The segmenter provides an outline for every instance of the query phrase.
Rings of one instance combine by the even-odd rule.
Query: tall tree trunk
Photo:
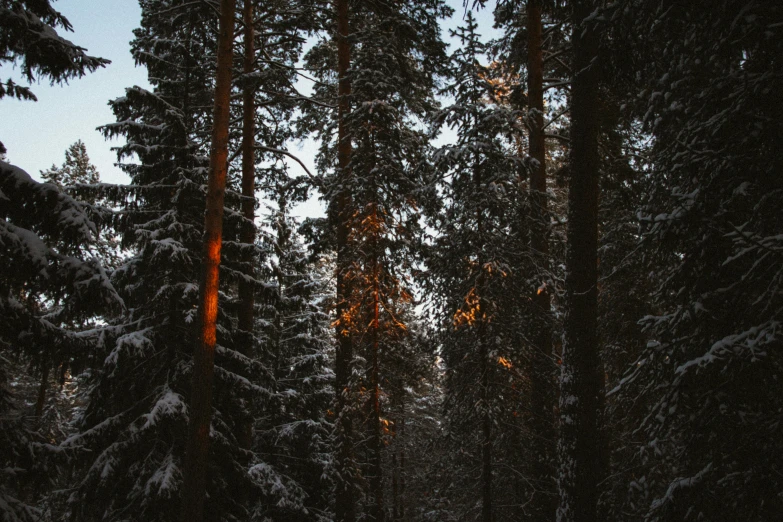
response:
[[[392,512],[393,520],[397,522],[400,518],[399,501],[399,474],[398,453],[397,446],[399,442],[397,436],[397,431],[396,427],[399,419],[395,418],[391,428],[392,430],[392,442],[393,446],[392,459]]]
[[[244,221],[240,234],[240,241],[243,245],[241,260],[246,276],[255,279],[255,262],[254,249],[256,232],[255,225],[255,86],[249,81],[244,88],[243,97],[242,171],[242,211]],[[246,355],[251,355],[254,350],[254,298],[255,294],[253,282],[240,277],[238,291],[239,297],[238,328],[243,335],[240,341],[244,345],[239,349]],[[253,0],[244,0],[243,13],[244,39],[243,71],[246,76],[253,72],[255,57],[255,36],[253,14]],[[239,412],[239,426],[237,437],[239,445],[247,450],[252,443],[252,419],[248,412]]]
[[[374,502],[369,508],[371,521],[384,522],[382,469],[381,450],[382,450],[381,431],[380,388],[380,355],[379,350],[380,324],[379,320],[380,304],[380,263],[378,257],[377,245],[373,250],[375,258],[373,262],[373,319],[371,324],[372,332],[372,347],[370,384],[371,388],[370,421],[370,427],[371,431],[369,445],[371,466],[370,473],[370,491]],[[377,207],[374,208],[373,224],[378,222]],[[372,233],[377,234],[377,230]]]
[[[598,134],[598,35],[595,23],[584,21],[597,6],[595,0],[574,0],[573,5],[573,31],[572,42],[574,53],[571,111],[572,122],[571,131],[570,176],[566,267],[566,312],[560,404],[559,491],[560,495],[557,520],[561,522],[593,522],[597,520],[597,504],[601,477],[599,421],[603,390],[597,339],[597,228],[599,161],[597,142]]]
[[[549,223],[546,170],[546,157],[544,127],[542,13],[542,0],[527,0],[528,90],[529,109],[527,122],[529,130],[529,155],[534,160],[530,172],[531,226],[530,244],[533,254],[538,261],[538,287],[533,293],[532,298],[535,314],[532,336],[533,343],[530,364],[531,398],[530,427],[533,437],[532,447],[534,496],[530,511],[535,519],[540,521],[553,520],[557,506],[553,480],[554,434],[553,404],[554,398],[554,370],[552,360],[551,297],[546,283],[549,270],[549,254],[548,235]]]
[[[336,281],[336,331],[337,343],[335,369],[336,460],[335,515],[336,522],[353,522],[355,518],[354,482],[352,416],[349,406],[351,380],[352,340],[349,317],[350,309],[348,302],[351,292],[348,274],[351,264],[348,244],[351,214],[351,195],[346,188],[351,176],[350,166],[352,149],[347,120],[350,110],[351,81],[348,76],[351,60],[349,37],[349,0],[335,0],[337,24],[338,80],[338,174],[342,187],[336,197],[336,234],[337,238]]]
[[[486,344],[483,339],[483,329],[480,325],[479,340],[481,344],[480,353],[482,362],[481,369],[481,400],[484,410],[482,418],[482,470],[481,474],[482,482],[482,514],[481,518],[482,522],[492,522],[492,437],[492,423],[489,408],[489,356]]]
[[[206,205],[203,256],[203,268],[199,299],[198,322],[198,336],[195,344],[192,388],[189,412],[189,424],[183,478],[181,522],[203,522],[208,466],[209,438],[212,409],[212,390],[214,371],[214,355],[216,340],[216,324],[218,311],[219,269],[221,257],[223,206],[227,170],[228,142],[235,4],[235,0],[221,0],[220,7],[216,80],[212,145]]]
[[[405,409],[404,396],[401,403],[400,424],[400,439],[401,437],[400,461],[400,520],[405,521],[407,520],[405,508],[406,504],[406,462],[405,439]]]
[[[254,269],[255,217],[255,86],[249,81],[244,88],[243,97],[242,173],[242,212],[244,220],[239,239],[243,245],[242,260],[246,276],[254,278]],[[254,324],[254,284],[240,277],[238,290],[240,303],[238,314],[238,329],[247,334],[247,341],[246,353],[250,351],[252,344]],[[243,14],[244,30],[244,43],[243,71],[246,76],[253,72],[255,56],[253,13],[253,1],[244,0]]]

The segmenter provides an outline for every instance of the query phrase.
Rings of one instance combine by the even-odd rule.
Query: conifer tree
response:
[[[330,440],[332,427],[326,416],[333,399],[333,374],[328,365],[331,340],[326,304],[328,292],[322,259],[311,259],[297,231],[297,222],[291,215],[291,207],[308,195],[302,180],[290,180],[270,190],[276,200],[262,226],[261,243],[268,252],[260,276],[267,282],[259,300],[261,305],[258,315],[258,334],[264,348],[262,358],[274,374],[275,395],[260,408],[256,416],[257,450],[261,455],[269,455],[269,463],[302,488],[306,512],[298,515],[301,520],[331,520],[332,457]],[[284,510],[276,516],[285,516]]]
[[[41,171],[41,176],[44,182],[52,183],[61,188],[78,184],[95,184],[100,182],[100,176],[95,166],[91,164],[85,145],[80,139],[67,149],[65,153],[65,160],[61,167],[53,166],[45,171]]]
[[[0,354],[4,367],[0,384],[0,420],[3,436],[3,470],[0,474],[0,516],[7,520],[37,520],[40,512],[32,503],[41,499],[46,491],[42,485],[53,480],[54,472],[46,466],[52,449],[27,420],[31,417],[8,387],[6,370],[12,367],[7,359],[30,362],[43,374],[41,391],[45,391],[50,367],[64,361],[65,366],[73,359],[94,356],[94,336],[75,331],[73,325],[82,324],[110,310],[120,310],[123,305],[103,267],[91,254],[90,247],[95,241],[96,227],[87,214],[88,205],[75,200],[51,184],[38,183],[22,170],[3,162],[0,166],[0,270]],[[36,416],[40,417],[43,402],[39,400]]]
[[[519,162],[507,139],[513,135],[517,119],[516,111],[496,103],[502,83],[493,78],[494,71],[478,62],[487,53],[487,45],[481,42],[473,14],[468,12],[465,25],[453,33],[461,44],[452,56],[452,73],[446,93],[453,97],[455,103],[437,114],[436,123],[453,127],[457,134],[457,143],[439,149],[434,160],[446,182],[442,185],[443,207],[433,224],[437,231],[428,261],[437,308],[438,338],[446,370],[445,389],[445,413],[456,450],[468,457],[464,464],[470,468],[481,470],[480,502],[474,503],[466,492],[475,485],[462,482],[461,505],[453,507],[456,516],[488,521],[501,516],[502,509],[494,506],[500,497],[492,483],[498,463],[517,452],[500,451],[519,428],[522,386],[519,376],[522,358],[518,347],[518,314],[523,312],[517,293],[523,275],[515,270],[521,246],[515,235],[519,204],[517,176]],[[511,488],[504,488],[504,505],[511,494]]]
[[[597,62],[599,35],[596,23],[589,18],[597,6],[593,1],[572,2],[572,21],[573,71],[571,103],[571,143],[569,169],[568,246],[566,258],[566,309],[562,372],[560,383],[560,433],[558,446],[559,462],[558,482],[560,497],[557,514],[557,522],[598,520],[597,508],[600,484],[602,480],[600,422],[602,416],[604,379],[599,356],[597,330],[598,281],[597,277],[599,156],[598,149],[598,92],[599,70]]]
[[[153,89],[128,88],[125,96],[111,102],[118,121],[103,128],[107,136],[122,135],[128,142],[117,149],[121,160],[137,156],[140,162],[121,165],[131,179],[130,186],[105,189],[122,209],[115,220],[123,235],[123,243],[134,252],[112,276],[128,305],[128,313],[113,322],[105,340],[104,366],[97,371],[89,405],[76,434],[65,446],[74,450],[91,449],[93,458],[79,463],[80,479],[72,495],[71,515],[81,520],[118,519],[130,511],[147,520],[172,520],[176,515],[182,484],[182,465],[187,417],[185,401],[189,391],[190,349],[193,344],[203,226],[204,195],[200,187],[206,182],[208,145],[213,90],[216,18],[209,6],[194,7],[153,0],[142,4],[142,24],[132,45],[136,58],[148,68]],[[211,480],[207,517],[220,520],[247,516],[251,506],[266,491],[278,501],[278,490],[263,489],[276,475],[251,473],[252,456],[236,444],[232,414],[240,401],[269,396],[269,388],[260,385],[263,368],[234,349],[230,317],[221,313],[216,360],[216,398],[210,465]]]
[[[338,93],[326,82],[316,90],[322,99],[339,93],[340,110],[337,119],[321,118],[317,122],[323,144],[319,164],[325,197],[330,203],[330,219],[338,256],[338,337],[340,341],[336,364],[337,420],[336,440],[337,520],[351,520],[356,516],[358,467],[349,451],[352,435],[359,428],[366,430],[367,444],[358,447],[358,457],[368,484],[362,508],[366,516],[378,521],[384,516],[382,455],[383,393],[383,356],[387,340],[403,327],[398,316],[400,305],[411,298],[408,284],[411,248],[419,226],[414,207],[424,195],[420,169],[427,137],[415,127],[432,107],[432,85],[444,52],[437,30],[437,20],[449,11],[440,1],[391,4],[363,4],[348,12],[348,4],[338,3],[341,24],[351,20],[349,46],[332,58],[324,45],[310,52],[309,65],[326,81],[332,73],[336,57],[343,60],[340,70],[347,72]],[[332,129],[341,126],[336,145],[333,140]],[[348,30],[343,24],[339,30],[342,37]]]
[[[617,494],[627,510],[647,520],[771,519],[781,510],[780,411],[775,398],[780,395],[781,371],[779,320],[781,315],[780,268],[780,128],[781,105],[767,96],[780,88],[780,26],[783,14],[778,2],[721,2],[709,5],[664,2],[624,2],[612,13],[612,42],[625,51],[609,46],[606,54],[614,58],[612,72],[629,87],[628,109],[648,135],[649,193],[639,212],[644,240],[638,258],[658,286],[643,321],[649,341],[613,392],[634,419],[632,433],[641,444],[634,457],[644,471],[636,473]]]
[[[91,163],[85,144],[80,139],[65,151],[65,160],[59,168],[53,164],[51,168],[41,172],[41,178],[46,182],[52,183],[61,189],[66,191],[78,200],[84,201],[95,207],[94,212],[97,217],[102,217],[95,248],[95,253],[102,263],[104,267],[113,268],[119,265],[121,254],[119,246],[119,239],[110,225],[109,211],[106,200],[97,196],[101,179],[96,166]]]
[[[73,27],[65,17],[51,6],[51,0],[1,0],[0,5],[0,64],[7,63],[14,65],[21,61],[20,69],[22,76],[30,83],[42,79],[48,79],[54,84],[62,84],[73,78],[81,77],[109,64],[109,60],[87,55],[84,49],[57,34],[57,28],[67,31],[73,31]],[[16,84],[10,77],[4,84],[0,81],[0,99],[9,96],[26,100],[37,100],[30,87]],[[0,154],[7,151],[0,141]]]

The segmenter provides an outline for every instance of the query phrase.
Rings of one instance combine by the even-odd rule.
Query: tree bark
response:
[[[374,502],[370,507],[370,519],[376,522],[384,522],[382,469],[381,450],[382,449],[381,432],[380,387],[380,355],[379,350],[380,324],[379,320],[380,306],[380,266],[377,245],[373,249],[374,258],[373,263],[373,319],[371,324],[372,336],[371,373],[370,377],[371,395],[370,427],[371,431],[369,445],[371,463],[370,468],[370,491]],[[378,223],[377,206],[374,211],[373,222]],[[373,233],[378,234],[374,229]]]
[[[221,0],[220,7],[216,80],[212,145],[206,205],[202,276],[200,288],[198,319],[198,335],[194,349],[194,364],[189,416],[188,436],[184,463],[181,522],[203,522],[208,465],[209,440],[212,409],[212,389],[214,373],[214,355],[216,340],[216,324],[218,311],[219,268],[221,258],[223,207],[227,169],[229,124],[235,4],[235,0]]]
[[[350,110],[351,83],[348,73],[351,61],[349,37],[349,17],[348,0],[335,0],[337,24],[338,80],[338,172],[341,188],[336,197],[336,234],[337,238],[336,281],[336,331],[337,343],[335,367],[335,399],[336,457],[335,518],[337,522],[353,522],[356,518],[354,497],[354,470],[352,455],[353,435],[352,416],[348,403],[350,399],[351,363],[353,353],[349,314],[350,282],[348,276],[351,263],[348,245],[351,214],[351,195],[347,188],[351,175],[350,166],[352,149],[347,120]]]
[[[404,397],[401,404],[400,423],[400,448],[400,485],[399,489],[400,493],[400,514],[399,519],[403,521],[403,522],[407,520],[405,507],[406,505],[406,456],[405,445],[406,441],[405,436],[405,408]]]
[[[38,419],[39,423],[42,416],[46,401],[46,396],[49,383],[50,366],[46,357],[43,357],[42,372],[35,409],[35,415]]]
[[[395,419],[391,427],[392,431],[392,438],[393,450],[391,458],[392,458],[392,516],[394,521],[398,521],[400,518],[399,502],[400,504],[398,481],[399,483],[399,471],[397,446],[399,442],[397,436],[397,432],[396,428],[398,419]]]
[[[480,354],[482,362],[481,369],[481,400],[484,410],[482,418],[482,470],[481,474],[482,484],[482,514],[481,518],[482,522],[492,522],[492,431],[492,423],[489,408],[489,355],[486,345],[483,341],[483,329],[480,325],[479,341],[481,344]]]
[[[255,222],[255,86],[249,82],[245,86],[243,94],[242,174],[242,212],[244,220],[240,233],[240,241],[243,246],[241,257],[244,274],[251,279],[255,278],[255,261],[254,250],[256,233]],[[255,286],[252,281],[240,278],[238,288],[239,303],[238,318],[238,328],[242,334],[240,350],[244,355],[252,355],[254,351],[254,308]],[[243,71],[246,75],[253,72],[255,57],[255,36],[253,14],[253,1],[244,0],[243,13],[244,39]],[[240,446],[245,449],[250,448],[252,441],[253,425],[251,416],[246,412],[239,412],[237,440]]]
[[[240,240],[243,245],[242,264],[248,277],[254,278],[254,268],[255,218],[255,154],[254,150],[255,134],[255,86],[248,82],[244,88],[243,97],[242,172],[242,212],[244,219]],[[241,277],[238,290],[240,303],[238,318],[238,328],[247,335],[246,343],[252,343],[254,324],[254,284]],[[245,0],[243,9],[244,39],[243,71],[246,75],[253,72],[255,56],[253,13],[253,1]],[[246,349],[246,354],[251,351],[249,345]]]
[[[597,518],[598,485],[602,479],[600,457],[601,442],[599,424],[603,390],[597,339],[597,227],[599,170],[598,139],[598,33],[595,23],[584,21],[597,6],[595,0],[574,0],[573,5],[573,33],[572,42],[574,53],[571,110],[572,122],[571,132],[570,177],[566,268],[566,311],[560,405],[559,490],[560,495],[557,516],[558,522],[596,522]]]
[[[542,0],[527,0],[528,97],[529,107],[527,124],[529,129],[529,154],[533,162],[530,171],[531,227],[530,244],[534,256],[538,261],[538,287],[533,291],[532,300],[535,313],[532,336],[533,343],[530,364],[531,398],[530,427],[533,436],[532,447],[534,496],[529,510],[535,519],[540,521],[553,520],[557,509],[552,464],[554,453],[554,368],[552,362],[551,297],[547,284],[549,268],[549,248],[548,241],[549,215],[548,211],[544,122],[542,24]]]

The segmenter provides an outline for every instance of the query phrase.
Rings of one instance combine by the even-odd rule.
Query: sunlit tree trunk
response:
[[[549,225],[544,124],[542,24],[542,0],[527,0],[528,95],[529,109],[527,122],[529,130],[529,154],[533,162],[530,173],[531,225],[530,245],[538,264],[538,287],[533,293],[532,298],[536,315],[533,321],[532,339],[533,343],[530,364],[531,400],[530,427],[533,436],[532,455],[533,464],[532,468],[535,491],[530,511],[537,520],[545,521],[554,519],[556,508],[556,499],[554,492],[552,461],[554,456],[554,424],[553,414],[554,389],[552,356],[551,301],[549,289],[546,284],[549,262],[548,230]]]
[[[192,389],[189,410],[189,424],[183,476],[181,522],[199,522],[203,521],[208,465],[209,438],[212,408],[212,392],[218,306],[219,268],[221,257],[223,206],[227,168],[229,119],[232,70],[235,0],[221,0],[220,5],[217,64],[212,144],[206,206],[203,257],[203,268],[199,299],[197,340],[195,344]]]
[[[353,429],[348,401],[350,397],[351,361],[353,354],[349,317],[349,297],[351,292],[348,274],[351,264],[348,247],[351,213],[351,196],[346,187],[351,176],[350,165],[352,150],[347,121],[350,110],[351,83],[348,76],[351,60],[349,37],[349,19],[348,0],[336,0],[338,71],[338,175],[344,182],[337,198],[336,218],[337,254],[336,285],[337,289],[336,304],[336,332],[337,342],[335,368],[336,401],[335,406],[336,423],[335,458],[336,483],[335,488],[335,518],[337,522],[351,522],[355,521],[354,474],[352,461]]]
[[[571,131],[570,176],[566,266],[566,311],[560,398],[559,487],[560,494],[557,520],[561,522],[593,522],[597,520],[597,503],[601,478],[599,421],[603,390],[597,339],[597,227],[599,160],[597,143],[598,131],[598,68],[596,64],[598,51],[598,35],[595,22],[584,22],[597,6],[595,0],[577,0],[573,2],[573,30],[572,43],[574,51],[571,109],[572,122]]]

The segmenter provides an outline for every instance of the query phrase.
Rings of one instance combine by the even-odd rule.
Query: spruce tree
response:
[[[461,473],[453,493],[458,504],[452,507],[456,516],[488,521],[506,516],[498,503],[511,508],[515,488],[507,487],[500,491],[492,485],[499,463],[514,469],[517,452],[508,450],[521,427],[522,395],[525,386],[523,357],[518,345],[519,314],[526,311],[517,291],[521,283],[527,286],[518,260],[523,248],[516,234],[520,203],[518,172],[521,163],[512,146],[518,114],[507,105],[498,103],[504,84],[493,76],[497,70],[480,64],[489,47],[480,40],[472,13],[468,12],[465,25],[453,33],[460,43],[451,60],[452,72],[446,92],[455,101],[436,115],[436,124],[455,128],[457,143],[443,147],[435,154],[435,163],[442,178],[442,207],[432,224],[436,234],[429,249],[428,265],[438,327],[437,338],[445,365],[445,413],[454,450],[465,456],[462,463],[468,469],[480,469],[480,501],[475,501],[469,492],[476,487],[468,473]]]
[[[43,403],[39,395],[46,390],[50,367],[62,365],[67,368],[71,362],[95,357],[95,332],[78,332],[75,327],[84,325],[108,311],[121,309],[123,304],[102,266],[91,254],[91,245],[95,242],[96,226],[89,218],[87,205],[73,199],[51,184],[38,183],[22,170],[3,162],[0,166],[0,258],[0,355],[3,360],[0,400],[3,441],[3,470],[0,474],[0,516],[8,520],[37,520],[41,512],[32,504],[40,502],[57,473],[49,461],[53,448],[38,432],[23,404],[8,386],[8,370],[26,363],[41,371],[42,377],[35,417],[41,417]]]
[[[643,230],[642,265],[659,285],[653,293],[654,301],[643,320],[649,340],[616,389],[617,400],[634,408],[636,434],[642,443],[636,455],[643,469],[626,486],[626,509],[648,520],[773,519],[781,509],[780,414],[781,352],[778,332],[781,313],[780,270],[780,139],[781,105],[768,97],[780,87],[781,30],[776,24],[783,16],[778,2],[691,4],[623,2],[611,14],[614,22],[611,41],[624,49],[608,48],[615,74],[628,83],[628,109],[648,136],[649,193],[638,213]]]
[[[325,197],[330,203],[330,219],[338,256],[338,337],[341,343],[337,356],[336,477],[338,485],[336,511],[337,520],[352,520],[357,510],[357,472],[361,471],[368,481],[361,513],[373,520],[381,520],[386,510],[383,499],[384,352],[391,347],[387,343],[404,326],[399,317],[400,309],[410,298],[410,252],[420,226],[415,210],[425,193],[421,176],[427,137],[416,127],[432,108],[432,87],[444,50],[437,29],[437,20],[449,11],[440,1],[388,5],[381,3],[356,6],[355,10],[341,12],[350,19],[350,69],[338,93],[326,82],[315,91],[322,98],[338,95],[342,104],[337,121],[321,117],[317,122],[322,141],[320,166]],[[310,65],[327,81],[335,61],[324,45],[311,50]],[[363,429],[367,443],[358,446],[356,459],[347,451],[351,434]],[[333,140],[332,130],[342,125],[337,144]]]
[[[258,436],[254,448],[272,465],[301,488],[305,511],[297,516],[301,520],[330,520],[332,511],[330,490],[332,486],[331,426],[327,414],[333,399],[333,374],[329,366],[331,336],[326,306],[329,300],[325,269],[328,265],[321,257],[311,258],[297,231],[298,223],[291,215],[291,207],[308,195],[302,180],[291,180],[270,190],[275,200],[262,224],[260,242],[266,252],[264,265],[258,271],[267,284],[259,296],[260,307],[256,324],[263,351],[259,356],[274,375],[275,395],[257,410],[255,425]],[[285,517],[285,511],[276,512],[271,510],[269,516]]]
[[[63,15],[52,7],[50,0],[1,0],[0,5],[0,64],[7,63],[14,65],[21,61],[20,72],[28,83],[47,78],[53,84],[67,83],[69,79],[81,77],[109,64],[109,60],[87,55],[84,49],[57,34],[57,28],[67,31],[73,31],[72,25]],[[30,87],[16,84],[10,77],[3,84],[0,80],[0,99],[9,96],[25,100],[37,100]],[[6,149],[0,141],[0,154],[5,153]]]
[[[53,164],[50,168],[40,173],[43,181],[51,183],[70,194],[78,200],[86,202],[93,206],[97,217],[102,217],[94,252],[106,268],[113,268],[119,265],[122,254],[119,244],[119,239],[110,223],[110,210],[106,199],[98,196],[101,180],[96,166],[91,163],[85,144],[80,139],[65,151],[65,160],[59,168]]]

